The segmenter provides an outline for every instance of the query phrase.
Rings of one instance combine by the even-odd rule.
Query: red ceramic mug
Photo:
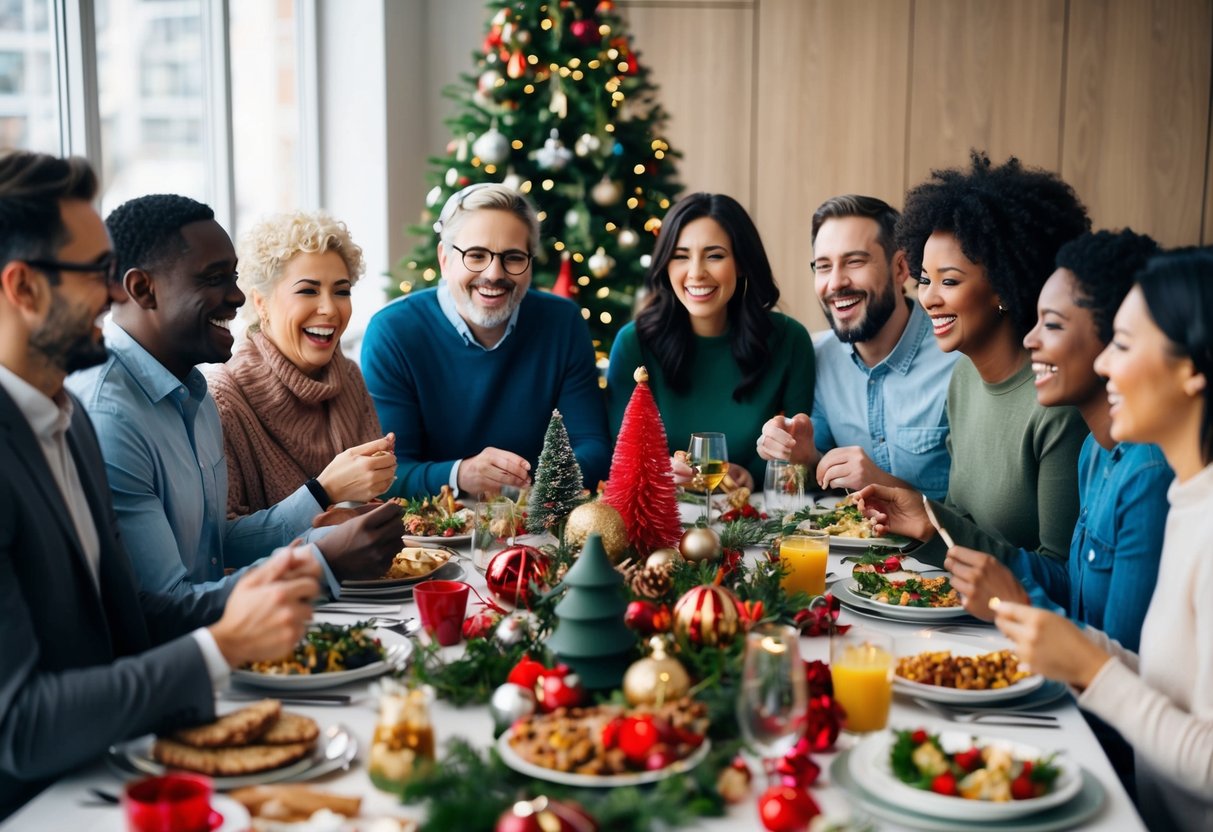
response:
[[[414,590],[414,599],[418,608],[421,623],[425,630],[442,646],[450,646],[459,642],[469,596],[469,585],[463,582],[443,580],[431,580],[417,585]]]
[[[216,826],[215,820],[219,817],[211,808],[212,783],[207,777],[175,773],[156,777],[150,777],[129,783],[125,789],[123,802],[129,832],[208,832]]]

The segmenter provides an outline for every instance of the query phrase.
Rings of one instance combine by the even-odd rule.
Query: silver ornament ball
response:
[[[497,737],[519,720],[534,714],[537,706],[534,692],[513,683],[507,683],[498,687],[491,696],[489,706],[494,725],[494,733]]]

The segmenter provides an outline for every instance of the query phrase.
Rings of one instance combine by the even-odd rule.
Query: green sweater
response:
[[[642,347],[633,322],[626,325],[617,335],[610,356],[607,393],[611,433],[617,434],[628,402],[635,385],[633,372],[643,364],[649,372],[651,389],[662,417],[671,450],[686,449],[691,433],[710,431],[726,434],[730,461],[749,469],[758,489],[762,487],[766,463],[757,455],[756,443],[763,424],[777,414],[811,413],[815,375],[814,349],[809,334],[801,324],[779,313],[772,313],[774,325],[768,369],[758,384],[739,403],[733,399],[733,392],[743,376],[732,355],[728,334],[715,337],[694,337],[690,389],[680,394],[670,389],[658,362],[648,349]]]
[[[1078,410],[1072,407],[1043,407],[1037,402],[1030,362],[1004,382],[985,384],[972,362],[964,357],[956,363],[948,391],[947,413],[951,430],[948,441],[951,458],[949,489],[944,505],[935,504],[939,520],[959,545],[987,552],[1004,561],[1020,547],[1059,560],[1066,560],[1078,513],[1077,462],[1088,429]],[[946,549],[937,535],[914,554],[917,558],[940,566]]]

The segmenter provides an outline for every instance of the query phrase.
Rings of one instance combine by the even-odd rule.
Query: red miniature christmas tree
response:
[[[648,384],[648,374],[643,366],[634,373],[637,384],[626,408],[617,440],[608,482],[602,500],[619,511],[625,522],[629,540],[640,556],[646,556],[655,549],[677,545],[683,534],[672,475],[667,438],[659,412]]]

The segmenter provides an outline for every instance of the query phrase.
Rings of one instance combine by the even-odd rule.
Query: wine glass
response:
[[[693,484],[704,487],[707,496],[704,517],[711,526],[711,510],[713,493],[723,480],[729,468],[726,438],[724,433],[692,433],[688,449],[688,460],[694,474]]]
[[[807,720],[807,682],[799,648],[799,634],[793,627],[779,625],[762,625],[747,633],[737,708],[738,723],[747,742],[761,754],[765,762],[781,756],[790,750],[803,733]]]

